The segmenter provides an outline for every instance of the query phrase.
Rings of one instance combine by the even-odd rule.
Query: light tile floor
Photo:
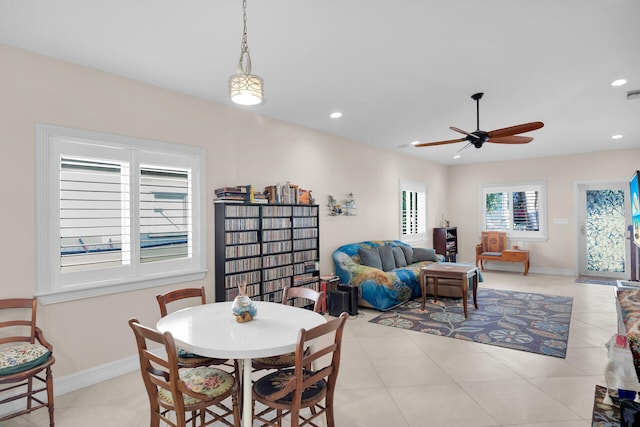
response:
[[[573,277],[532,274],[525,276],[515,273],[486,271],[481,287],[516,290],[574,297],[567,357],[562,359],[377,325],[367,322],[379,312],[361,308],[358,317],[348,320],[344,334],[341,367],[336,394],[336,426],[341,427],[388,427],[459,426],[590,427],[595,384],[605,385],[603,374],[608,359],[605,344],[617,330],[614,287],[575,283]],[[147,398],[138,371],[56,398],[56,427],[140,427],[149,425]],[[41,410],[3,423],[3,427],[48,426],[46,411]]]

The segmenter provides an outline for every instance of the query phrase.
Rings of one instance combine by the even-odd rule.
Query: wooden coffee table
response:
[[[478,270],[476,267],[456,264],[440,263],[436,263],[420,268],[421,303],[421,309],[424,310],[426,299],[426,291],[429,278],[433,278],[434,288],[434,302],[437,302],[438,286],[438,279],[449,279],[449,282],[441,284],[449,286],[460,286],[462,290],[463,305],[465,318],[468,318],[467,309],[468,285],[470,277],[473,281],[473,299],[475,308],[478,308],[477,302]]]

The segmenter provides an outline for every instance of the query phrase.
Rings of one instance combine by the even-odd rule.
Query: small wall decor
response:
[[[330,210],[330,216],[354,216],[353,209],[355,209],[355,201],[353,193],[349,193],[348,197],[345,199],[343,204],[339,204],[333,196],[329,195],[328,198],[328,206]]]

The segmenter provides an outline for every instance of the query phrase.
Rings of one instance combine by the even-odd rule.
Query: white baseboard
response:
[[[62,395],[115,378],[139,369],[139,357],[137,355],[118,360],[102,365],[61,377],[56,377],[55,370],[55,363],[52,368],[54,380],[54,397]],[[25,400],[21,399],[10,403],[0,408],[0,416],[15,412],[25,407]],[[46,399],[46,395],[43,391],[41,398]]]
[[[139,369],[139,357],[137,355],[122,359],[71,374],[57,379],[54,372],[54,396],[61,395],[81,389],[131,372]]]

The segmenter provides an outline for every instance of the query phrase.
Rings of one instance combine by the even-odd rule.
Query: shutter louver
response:
[[[513,229],[519,231],[539,231],[539,196],[537,191],[522,191],[513,193],[513,204],[514,208],[513,213]]]
[[[191,253],[192,208],[191,203],[191,180],[189,171],[168,169],[159,167],[147,166],[141,166],[140,175],[140,262],[143,263],[190,257]]]
[[[495,193],[490,193],[486,194],[486,219],[485,230],[490,231],[505,231],[509,229],[509,224],[510,210],[508,193],[504,192],[499,192]]]
[[[426,205],[426,193],[407,190],[402,190],[402,235],[409,236],[426,233],[426,212],[424,208]]]
[[[130,262],[130,248],[128,244],[128,227],[129,192],[127,183],[128,177],[128,164],[123,163],[97,160],[63,157],[60,161],[60,267],[62,272],[85,270],[117,266]]]

